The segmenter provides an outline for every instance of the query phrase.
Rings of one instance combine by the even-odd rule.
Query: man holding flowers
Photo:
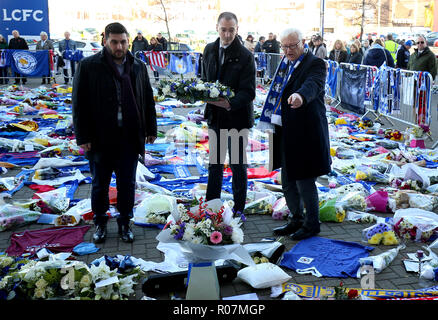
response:
[[[205,115],[209,128],[210,159],[208,180],[206,196],[207,201],[220,198],[223,178],[223,171],[226,154],[225,150],[229,151],[230,165],[232,173],[232,186],[235,212],[243,212],[245,206],[247,190],[247,175],[246,152],[249,130],[254,123],[253,101],[256,95],[255,88],[255,65],[254,58],[250,51],[243,46],[237,37],[238,31],[238,21],[236,15],[230,12],[224,12],[219,15],[216,28],[220,36],[216,41],[208,44],[203,53],[203,65],[202,80],[210,82],[218,81],[222,84],[231,88],[234,92],[234,96],[230,98],[219,97],[213,101],[207,101]]]

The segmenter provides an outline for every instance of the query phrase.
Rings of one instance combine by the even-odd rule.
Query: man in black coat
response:
[[[279,43],[276,39],[275,35],[273,33],[269,33],[268,38],[263,44],[262,48],[268,56],[269,74],[269,78],[271,78],[272,79],[277,68],[280,60],[280,54],[279,56],[280,50]]]
[[[27,43],[25,39],[19,36],[19,32],[17,30],[13,30],[12,32],[13,38],[10,39],[8,47],[10,49],[27,50],[29,49]],[[24,84],[27,82],[27,78],[18,73],[15,73],[15,83],[16,85],[20,83],[20,78],[21,76],[22,84]]]
[[[247,174],[246,151],[249,130],[254,124],[253,101],[256,95],[255,90],[255,64],[253,55],[241,43],[237,37],[238,27],[237,17],[233,13],[225,12],[219,15],[216,28],[219,34],[219,38],[205,47],[203,54],[203,70],[201,78],[205,81],[212,82],[218,81],[224,85],[228,86],[234,91],[235,97],[228,99],[220,98],[219,101],[211,101],[207,103],[204,115],[209,125],[209,144],[210,152],[209,175],[206,196],[207,201],[220,198],[221,194],[225,156],[228,147],[232,177],[232,186],[234,201],[234,211],[242,213],[245,206],[247,190]]]
[[[163,37],[161,33],[159,33],[157,34],[157,38],[158,42],[162,45],[162,50],[165,51],[167,50],[167,42],[166,38]]]
[[[396,68],[404,69],[407,70],[408,68],[408,64],[410,57],[410,50],[412,46],[413,42],[411,40],[407,40],[407,41],[399,46],[396,57]]]
[[[301,32],[297,29],[286,29],[281,36],[281,47],[290,64],[296,62],[293,71],[285,86],[281,100],[281,125],[276,125],[273,140],[273,169],[281,167],[281,176],[282,186],[286,201],[292,215],[287,225],[274,229],[276,235],[291,235],[292,240],[301,240],[315,235],[320,232],[318,191],[315,183],[318,176],[328,174],[331,170],[331,161],[328,126],[324,101],[324,95],[326,75],[326,66],[324,60],[315,56],[307,49],[303,45]],[[307,210],[304,216],[304,206]]]
[[[102,51],[84,59],[80,62],[74,78],[73,93],[73,119],[77,145],[84,149],[89,160],[92,177],[92,188],[91,201],[96,229],[93,238],[96,243],[104,241],[106,236],[107,212],[109,208],[109,199],[108,194],[112,173],[115,172],[117,181],[117,208],[120,214],[117,220],[120,238],[126,242],[132,242],[134,238],[129,226],[130,220],[133,216],[133,210],[135,194],[136,174],[139,156],[144,156],[145,150],[145,142],[153,143],[157,135],[157,129],[155,105],[146,66],[141,60],[134,57],[129,51],[128,33],[124,26],[118,23],[111,23],[105,29],[105,45]]]

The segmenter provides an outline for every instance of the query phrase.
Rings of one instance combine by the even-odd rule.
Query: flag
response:
[[[7,58],[11,67],[12,72],[18,73],[25,76],[46,76],[50,74],[49,57],[49,50],[43,50],[34,52],[23,50],[8,50],[8,54]]]
[[[162,68],[166,68],[167,64],[167,62],[163,52],[151,51],[147,51],[145,54],[149,59],[151,67],[152,70],[155,71],[154,66],[158,66]]]
[[[193,67],[191,59],[191,55],[185,54],[180,58],[173,54],[171,54],[170,58],[169,69],[173,72],[180,74],[184,74],[186,73],[193,72]]]

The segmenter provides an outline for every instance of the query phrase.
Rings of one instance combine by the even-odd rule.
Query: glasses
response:
[[[292,50],[298,47],[298,46],[301,41],[299,41],[295,44],[286,46],[287,45],[280,45],[281,49],[285,51],[287,51],[287,49],[291,49]]]
[[[418,41],[418,42],[415,43],[417,44],[424,44],[426,42],[422,41]]]

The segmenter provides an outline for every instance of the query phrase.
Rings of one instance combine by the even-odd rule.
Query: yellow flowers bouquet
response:
[[[377,245],[381,244],[386,245],[396,245],[400,243],[396,235],[391,226],[385,223],[379,223],[367,228],[362,231],[363,238],[368,244]]]

